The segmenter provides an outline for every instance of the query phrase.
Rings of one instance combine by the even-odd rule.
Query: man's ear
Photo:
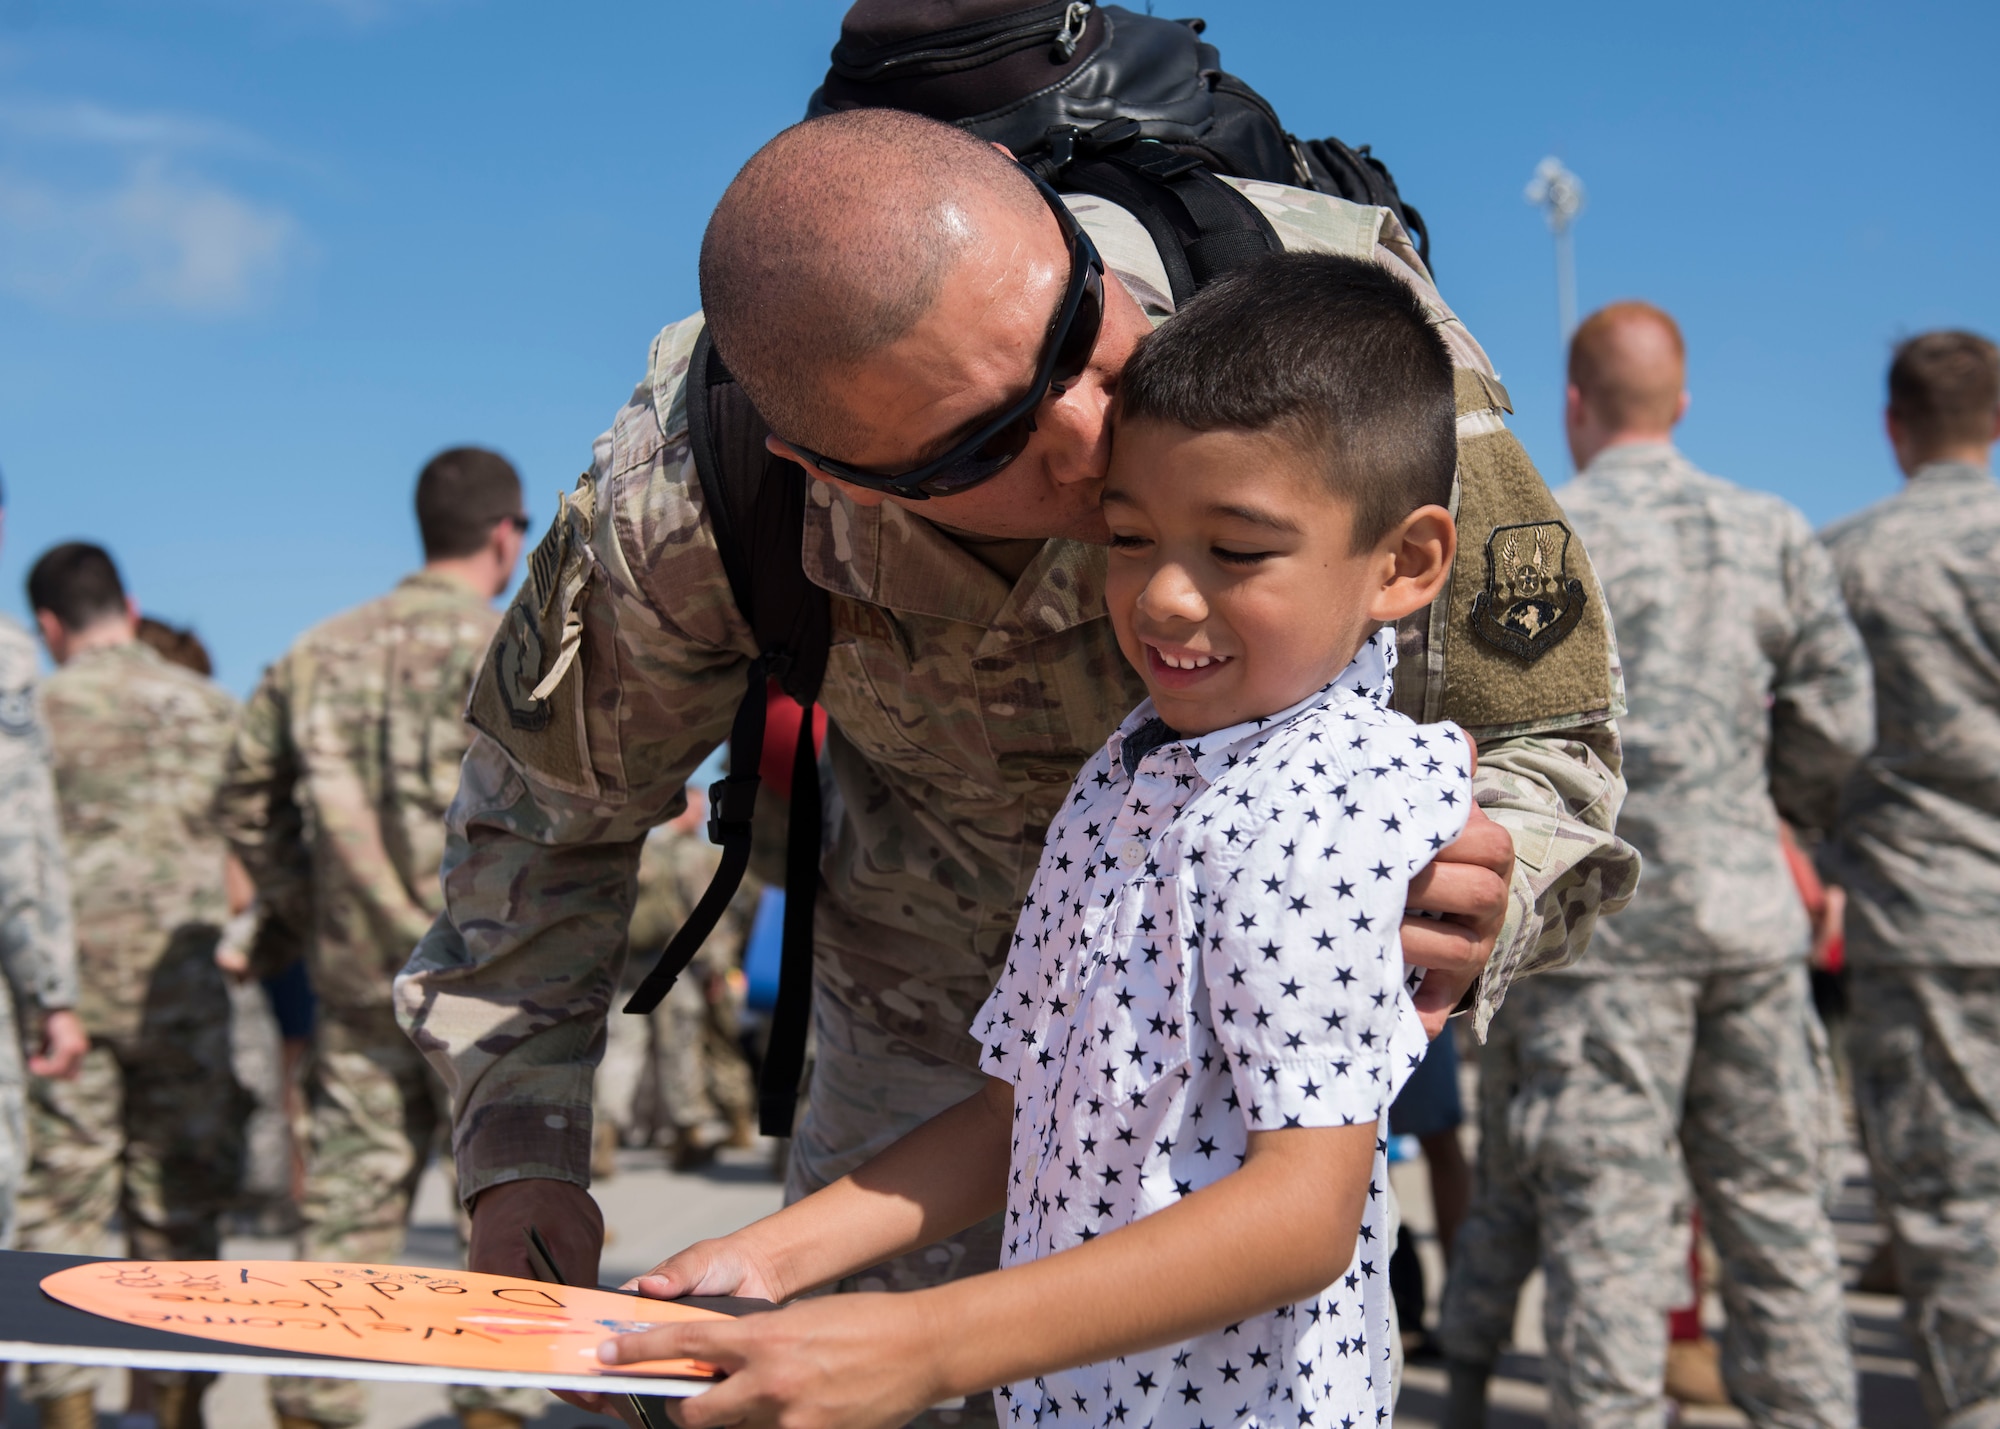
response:
[[[1450,573],[1456,554],[1456,527],[1450,513],[1441,506],[1427,505],[1411,513],[1383,538],[1376,549],[1381,581],[1369,602],[1369,619],[1388,624],[1429,606],[1439,595]]]
[[[767,448],[772,454],[797,464],[812,478],[836,488],[857,505],[865,507],[874,507],[882,504],[889,498],[885,493],[847,483],[826,473],[789,444],[773,435],[767,435],[765,442]]]
[[[33,613],[44,642],[52,657],[60,663],[63,651],[66,647],[66,633],[62,625],[53,612],[45,609],[38,609]]]

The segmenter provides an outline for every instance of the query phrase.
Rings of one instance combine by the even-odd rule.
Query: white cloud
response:
[[[270,297],[307,248],[300,224],[284,209],[244,194],[200,166],[203,159],[264,153],[255,138],[200,118],[117,110],[87,101],[0,104],[0,131],[12,138],[12,163],[0,168],[0,288],[42,306],[85,311],[165,311],[217,317],[253,310]]]
[[[230,126],[199,118],[164,113],[120,111],[86,100],[62,102],[0,101],[0,130],[19,140],[40,140],[150,151],[208,150],[253,156],[267,155],[268,147],[261,141]]]

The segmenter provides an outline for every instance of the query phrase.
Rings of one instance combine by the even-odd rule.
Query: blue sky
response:
[[[416,469],[431,451],[462,440],[496,445],[522,467],[539,524],[639,375],[651,333],[695,306],[694,253],[707,211],[741,160],[798,113],[821,75],[843,6],[830,0],[553,4],[510,0],[0,0],[0,460],[8,495],[0,607],[19,612],[25,565],[50,541],[88,536],[112,547],[145,608],[198,627],[239,692],[303,625],[383,589],[418,558],[408,498]],[[1710,469],[1783,494],[1822,522],[1888,494],[1895,479],[1878,432],[1882,368],[1896,338],[1935,325],[2000,329],[2000,116],[1992,89],[2000,7],[1988,4],[1374,5],[1315,0],[1190,0],[1231,69],[1264,90],[1296,132],[1372,143],[1432,222],[1439,285],[1493,354],[1516,399],[1518,430],[1551,480],[1565,476],[1550,237],[1521,191],[1540,157],[1558,153],[1589,186],[1576,241],[1582,306],[1643,295],[1678,313],[1691,341],[1693,406],[1682,444]]]

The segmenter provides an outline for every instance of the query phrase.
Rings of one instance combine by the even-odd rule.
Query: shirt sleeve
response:
[[[551,699],[572,698],[567,681],[581,681],[581,728],[517,739],[513,747],[482,731],[471,743],[449,813],[441,877],[445,906],[395,982],[398,1020],[451,1089],[459,1192],[466,1203],[489,1186],[528,1177],[588,1184],[594,1073],[626,948],[644,834],[685,808],[685,781],[728,732],[756,643],[736,609],[701,507],[686,439],[661,440],[648,387],[642,385],[594,466],[595,512],[587,549],[551,547],[551,570],[564,580],[578,561],[577,649]],[[509,633],[504,625],[479,680],[495,679]]]
[[[0,963],[18,1006],[27,1014],[73,1007],[78,995],[75,941],[70,895],[46,740],[31,688],[0,691],[0,807],[7,814],[0,822]]]
[[[254,881],[261,906],[282,925],[303,932],[311,923],[310,872],[303,834],[304,817],[295,795],[300,769],[290,734],[293,660],[290,654],[267,669],[237,722],[214,803],[215,817],[223,835]]]
[[[1796,826],[1815,831],[1831,827],[1842,784],[1874,742],[1875,720],[1872,670],[1865,647],[1843,600],[1831,558],[1798,513],[1788,513],[1784,573],[1785,593],[1793,624],[1790,638],[1777,656],[1773,692],[1770,773],[1772,795],[1781,813]]]
[[[1249,818],[1213,823],[1191,909],[1213,1031],[1230,1062],[1237,1106],[1251,1130],[1355,1124],[1376,1121],[1424,1049],[1424,1037],[1404,992],[1399,930],[1410,878],[1464,828],[1471,801],[1469,752],[1464,735],[1452,725],[1418,726],[1385,712],[1371,712],[1334,727],[1324,744],[1339,745],[1337,765],[1311,743],[1298,756],[1258,771],[1236,797]]]

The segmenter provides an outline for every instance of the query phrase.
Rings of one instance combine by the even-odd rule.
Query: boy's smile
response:
[[[1119,426],[1103,505],[1112,535],[1106,598],[1121,648],[1145,681],[1163,720],[1182,734],[1203,734],[1291,707],[1336,677],[1387,613],[1377,610],[1385,584],[1394,584],[1399,561],[1389,542],[1355,551],[1352,504],[1333,494],[1313,456],[1278,433],[1228,430],[1194,432],[1166,422],[1139,419]]]

